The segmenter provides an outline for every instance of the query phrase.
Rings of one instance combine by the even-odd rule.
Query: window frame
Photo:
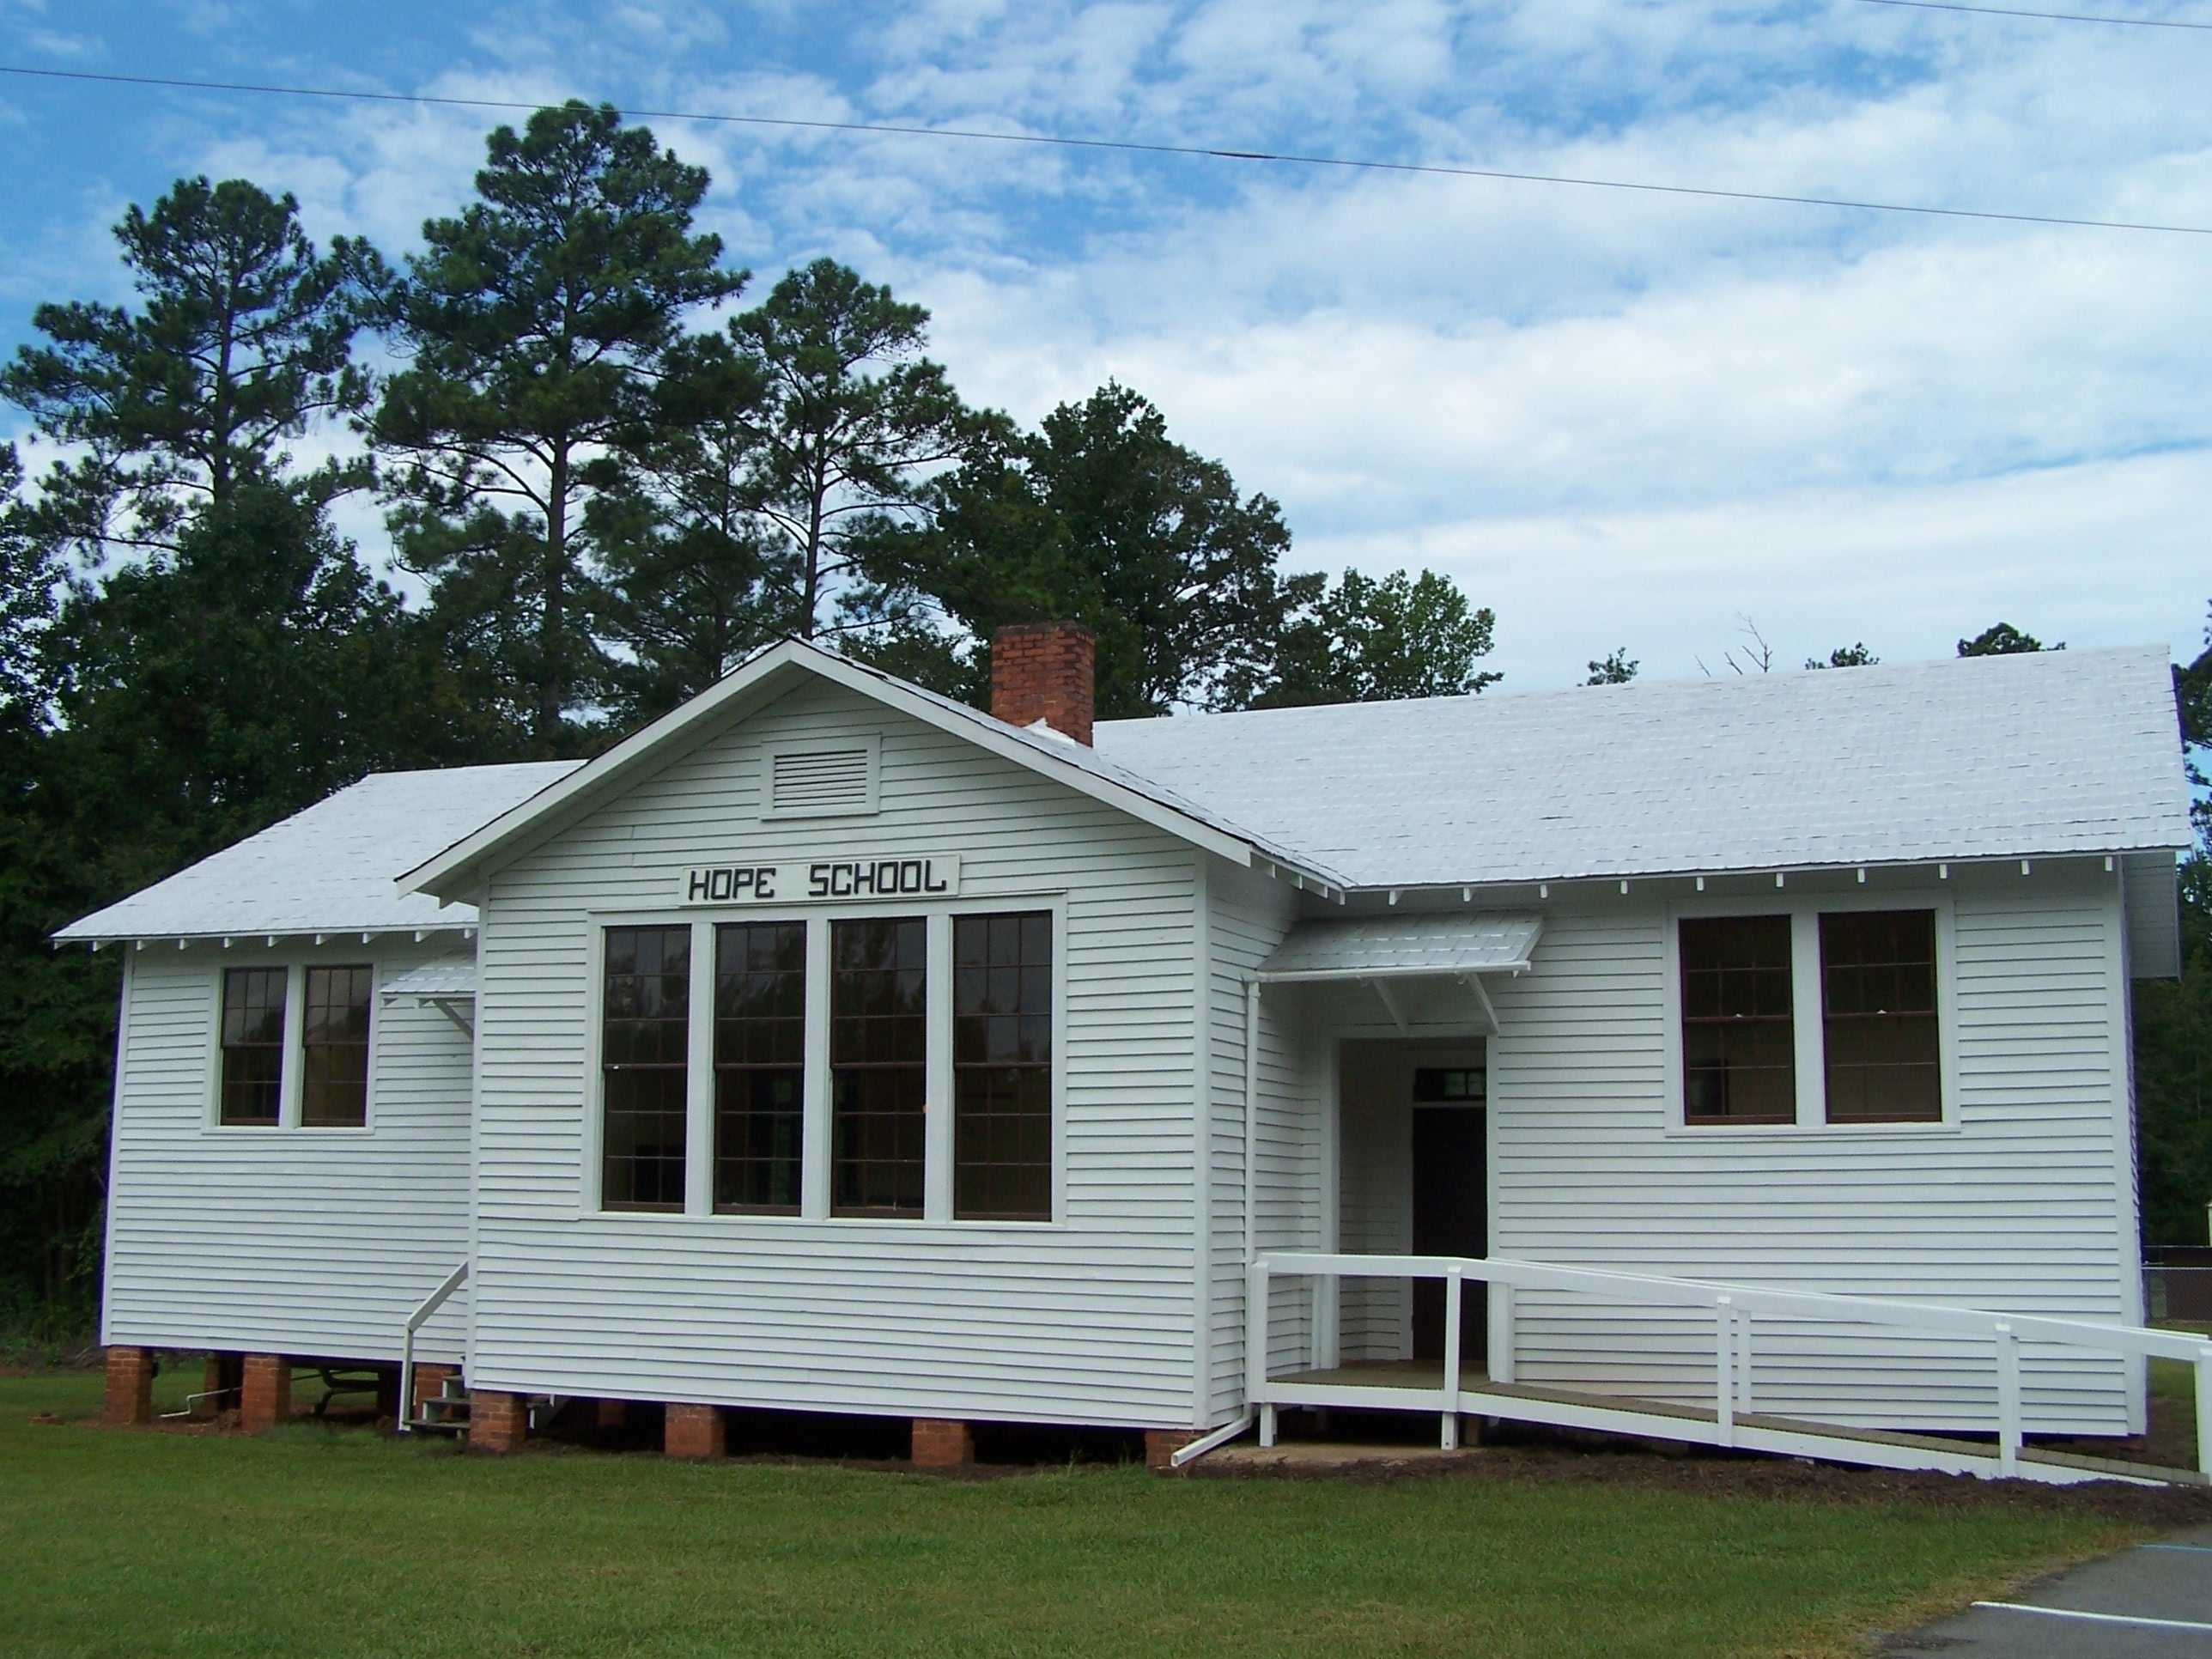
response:
[[[316,1140],[371,1135],[377,1129],[381,1017],[381,988],[386,976],[384,955],[370,949],[348,951],[340,945],[307,958],[294,957],[280,964],[285,975],[285,1006],[281,1064],[280,1109],[277,1124],[226,1124],[222,1118],[223,1062],[222,1020],[226,976],[231,969],[280,966],[252,960],[234,948],[207,971],[209,1034],[202,1133],[230,1138],[305,1137]],[[309,968],[362,968],[370,971],[365,1119],[360,1125],[308,1125],[302,1121],[306,1060],[304,1045],[306,976]]]
[[[1067,1224],[1067,893],[1055,890],[919,902],[903,898],[726,906],[659,906],[593,910],[586,913],[586,1029],[582,1097],[582,1170],[575,1215],[622,1226],[668,1224],[767,1229],[803,1227],[862,1231],[886,1229],[902,1236],[1065,1230]],[[712,1201],[712,1157],[691,1158],[692,1147],[713,1148],[713,1021],[692,1020],[687,1126],[686,1200],[681,1211],[609,1210],[602,1203],[604,1112],[601,993],[605,932],[609,927],[690,925],[693,932],[692,1006],[711,1007],[714,929],[720,921],[803,922],[808,927],[800,1206],[799,1213],[716,1211]],[[952,917],[1041,912],[1052,917],[1051,1219],[956,1219],[953,1187],[952,1012]],[[921,1216],[832,1214],[830,1070],[830,923],[870,917],[921,917],[927,924],[925,1205]]]
[[[1856,888],[1846,890],[1768,890],[1684,899],[1668,907],[1662,928],[1664,1133],[1668,1139],[1717,1139],[1929,1135],[1959,1131],[1957,974],[1954,899],[1948,894]],[[1941,1118],[1903,1121],[1829,1121],[1826,1113],[1826,1049],[1819,919],[1823,912],[1924,910],[1934,914]],[[1795,1118],[1791,1121],[1738,1124],[1686,1119],[1680,924],[1686,918],[1787,915],[1791,925],[1791,985],[1796,1087]]]

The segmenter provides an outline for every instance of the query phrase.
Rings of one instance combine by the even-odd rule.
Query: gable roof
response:
[[[1257,823],[1359,888],[1469,884],[2182,848],[2191,838],[2169,657],[2165,647],[2123,647],[1700,680],[1099,723],[1093,736],[1105,758],[1237,820]]]
[[[545,788],[458,837],[398,878],[410,891],[444,894],[465,892],[489,869],[518,849],[580,816],[628,781],[660,767],[684,749],[763,705],[809,675],[851,690],[1100,800],[1235,862],[1249,865],[1255,854],[1311,879],[1317,889],[1342,887],[1334,872],[1182,792],[1129,771],[1091,748],[1046,730],[1015,727],[974,708],[794,638],[761,651],[710,688]]]
[[[556,762],[378,775],[63,930],[58,941],[394,931],[473,925],[473,908],[432,895],[462,892],[501,852],[589,808],[687,732],[701,735],[779,696],[805,672],[845,685],[1239,861],[1269,860],[1318,888],[1455,885],[2093,853],[2132,854],[2130,893],[2172,882],[2172,853],[2191,842],[2170,667],[2162,647],[2081,651],[1786,675],[1100,723],[1095,751],[1052,732],[1024,729],[814,647],[788,641],[755,658],[700,697],[591,763]]]
[[[391,877],[486,819],[574,770],[574,761],[483,766],[374,775],[292,817],[57,932],[57,940],[80,942],[118,939],[198,938],[457,927],[474,923],[474,908],[395,890]]]

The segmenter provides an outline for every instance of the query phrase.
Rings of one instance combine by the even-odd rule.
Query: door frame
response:
[[[1484,1119],[1486,1255],[1497,1253],[1498,1229],[1499,1121],[1497,1084],[1499,1036],[1496,1032],[1433,1027],[1408,1033],[1392,1025],[1362,1023],[1334,1025],[1318,1048],[1326,1071],[1320,1092],[1325,1121],[1321,1142],[1322,1248],[1325,1254],[1341,1252],[1344,1050],[1348,1042],[1371,1042],[1389,1050],[1392,1062],[1401,1071],[1400,1090],[1406,1104],[1407,1154],[1410,1162],[1412,1124],[1412,1073],[1417,1066],[1466,1064],[1479,1053],[1486,1079]],[[1326,1367],[1342,1363],[1336,1279],[1323,1279],[1316,1310],[1317,1346]],[[1410,1280],[1397,1283],[1401,1358],[1412,1358],[1412,1298]],[[1413,1195],[1409,1174],[1395,1243],[1400,1253],[1411,1254]],[[1491,1301],[1487,1350],[1498,1352],[1500,1312],[1496,1297]]]

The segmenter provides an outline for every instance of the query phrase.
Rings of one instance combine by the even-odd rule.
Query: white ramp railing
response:
[[[414,1407],[412,1380],[415,1337],[417,1332],[470,1276],[470,1262],[464,1261],[409,1315],[403,1329],[399,1402],[397,1427],[398,1432],[408,1432]]]
[[[1753,1415],[1752,1327],[1758,1317],[1846,1322],[1909,1333],[1976,1339],[1990,1343],[1996,1370],[1996,1472],[2020,1474],[2023,1431],[2021,1344],[2033,1341],[2104,1353],[2179,1360],[2194,1369],[2199,1469],[2212,1477],[2212,1336],[2196,1333],[1948,1306],[1893,1298],[1795,1291],[1501,1259],[1288,1252],[1261,1255],[1249,1268],[1247,1305],[1247,1397],[1260,1414],[1262,1444],[1273,1443],[1275,1412],[1284,1403],[1435,1409],[1443,1416],[1443,1444],[1455,1446],[1460,1414],[1498,1415],[1497,1393],[1472,1406],[1464,1398],[1459,1352],[1463,1285],[1470,1279],[1492,1285],[1493,1343],[1488,1367],[1491,1382],[1510,1386],[1515,1382],[1515,1297],[1521,1291],[1555,1291],[1711,1313],[1714,1332],[1715,1444],[1739,1444],[1738,1419]],[[1272,1376],[1267,1340],[1272,1280],[1283,1276],[1443,1279],[1445,1290],[1443,1376],[1437,1390],[1283,1382]],[[1633,1412],[1636,1401],[1617,1395],[1617,1410]]]

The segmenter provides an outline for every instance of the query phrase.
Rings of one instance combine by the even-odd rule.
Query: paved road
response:
[[[1954,1617],[1891,1640],[1886,1650],[1897,1654],[1941,1653],[1966,1659],[1983,1655],[2023,1659],[2203,1659],[2212,1655],[2212,1528],[2204,1526],[2079,1567],[2015,1591],[2004,1603],[1981,1603]]]

